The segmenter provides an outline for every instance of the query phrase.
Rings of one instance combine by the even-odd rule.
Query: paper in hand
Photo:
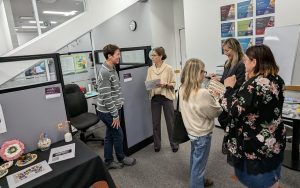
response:
[[[145,81],[146,90],[149,90],[157,88],[157,85],[160,84],[160,79],[157,79],[153,80]]]
[[[210,93],[214,95],[214,94],[218,94],[220,96],[224,95],[226,89],[224,85],[220,82],[215,80],[210,80],[206,87],[209,91]]]

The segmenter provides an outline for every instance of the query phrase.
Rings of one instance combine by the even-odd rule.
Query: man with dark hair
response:
[[[107,127],[104,145],[104,152],[105,164],[108,169],[117,169],[121,168],[125,165],[130,166],[136,164],[136,159],[125,156],[123,150],[123,134],[122,129],[120,126],[120,111],[124,103],[124,99],[121,95],[121,88],[118,75],[115,66],[119,63],[120,57],[120,51],[119,47],[115,45],[110,44],[103,47],[103,53],[106,59],[99,71],[99,74],[97,82],[99,95],[97,101],[97,109],[99,117],[104,123]],[[118,162],[115,162],[113,158],[113,147],[114,147],[116,155]]]

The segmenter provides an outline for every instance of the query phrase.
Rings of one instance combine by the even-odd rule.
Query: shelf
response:
[[[300,85],[288,85],[290,86],[285,86],[285,90],[292,91],[300,91]]]

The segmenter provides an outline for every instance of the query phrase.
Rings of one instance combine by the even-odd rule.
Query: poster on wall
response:
[[[238,36],[252,36],[253,34],[253,20],[252,19],[248,20],[238,21],[237,25],[238,31]]]
[[[256,16],[264,15],[269,14],[275,13],[275,0],[256,0]]]
[[[220,10],[221,16],[221,21],[227,21],[234,20],[235,18],[235,4],[229,4],[231,5],[221,6]]]
[[[253,16],[253,4],[252,0],[247,0],[249,1],[244,1],[237,4],[237,15],[238,19],[244,18],[248,18]]]
[[[242,38],[237,40],[239,41],[244,52],[248,49],[247,48],[253,45],[253,39],[251,38]]]
[[[229,22],[225,23],[222,23],[221,26],[221,35],[222,39],[224,37],[235,37],[235,22]]]
[[[75,70],[76,73],[81,72],[87,72],[87,59],[86,54],[82,53],[83,54],[77,54],[73,56],[74,60],[74,64]]]
[[[270,17],[266,17],[258,18],[256,20],[256,35],[263,35],[265,31],[265,28],[268,27],[274,27],[274,16],[268,16]]]
[[[72,74],[75,73],[75,69],[74,64],[73,57],[65,56],[61,56],[60,61],[61,59],[61,66],[62,72],[64,75],[68,74]]]
[[[255,40],[255,45],[259,45],[263,44],[264,37],[257,37]]]

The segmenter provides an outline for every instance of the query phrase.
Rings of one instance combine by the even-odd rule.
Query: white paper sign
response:
[[[160,85],[160,79],[157,79],[153,80],[145,81],[146,90],[150,90],[158,87],[157,86],[159,83]]]
[[[4,117],[2,107],[0,103],[0,134],[3,133],[7,132],[6,125]]]
[[[72,158],[76,157],[75,156],[75,143],[70,144],[59,147],[53,148],[51,149],[49,158],[48,163],[49,164],[55,163],[61,161]]]
[[[7,180],[9,187],[10,188],[14,188],[22,185],[39,177],[51,171],[52,171],[51,167],[49,166],[45,160],[41,162],[24,169],[8,176],[7,175]]]

